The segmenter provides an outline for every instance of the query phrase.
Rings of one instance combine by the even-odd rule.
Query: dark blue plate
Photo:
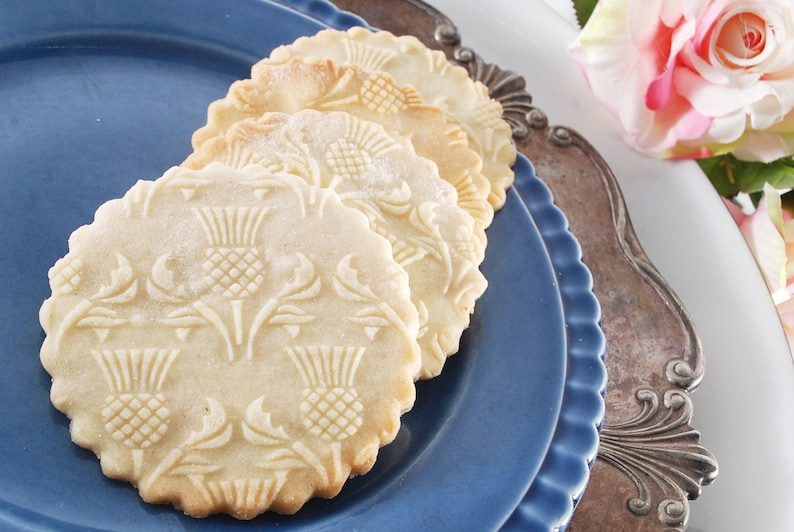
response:
[[[463,340],[461,352],[450,359],[441,377],[418,385],[418,399],[395,442],[383,449],[372,473],[351,480],[335,500],[313,500],[295,516],[263,515],[251,522],[237,522],[223,515],[195,521],[170,507],[145,505],[131,485],[105,479],[94,455],[71,444],[67,419],[49,404],[50,378],[39,364],[38,353],[43,337],[36,313],[48,294],[47,269],[66,252],[69,233],[89,221],[102,202],[120,196],[139,178],[155,178],[189,154],[191,133],[205,122],[207,104],[224,95],[231,81],[248,76],[250,65],[274,47],[327,26],[344,28],[364,22],[320,0],[292,0],[286,6],[263,0],[138,0],[130,2],[25,0],[0,0],[0,363],[0,529],[94,529],[141,530],[330,527],[373,530],[435,528],[482,530],[503,526],[530,529],[564,526],[585,486],[598,443],[597,429],[603,419],[604,339],[598,325],[600,310],[591,290],[591,278],[563,216],[525,158],[518,158],[516,184],[489,231],[489,248],[483,268],[491,283]]]

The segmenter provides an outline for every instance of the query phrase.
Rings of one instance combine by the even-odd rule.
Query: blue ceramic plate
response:
[[[48,294],[47,269],[67,251],[67,238],[76,227],[89,222],[100,203],[122,195],[138,178],[155,178],[189,154],[191,133],[205,122],[207,104],[224,95],[231,81],[248,76],[250,65],[277,45],[328,26],[343,28],[364,22],[317,0],[292,1],[288,7],[263,0],[140,0],[125,2],[78,0],[69,2],[0,0],[0,289],[0,529],[90,529],[143,530],[338,527],[364,530],[543,528],[565,525],[583,489],[597,449],[597,430],[603,415],[604,341],[598,325],[599,307],[591,291],[591,277],[580,259],[580,250],[551,196],[522,156],[516,165],[517,183],[489,231],[489,249],[483,268],[490,281],[461,347],[439,378],[418,384],[418,400],[394,443],[384,448],[372,473],[351,480],[335,500],[313,500],[295,516],[264,515],[251,522],[237,522],[223,515],[195,521],[170,507],[145,505],[131,485],[105,479],[94,455],[71,444],[67,419],[49,404],[50,377],[39,365],[38,353],[43,337],[36,313]]]

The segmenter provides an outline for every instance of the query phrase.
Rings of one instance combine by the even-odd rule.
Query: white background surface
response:
[[[578,32],[568,0],[428,0],[457,24],[465,46],[473,48],[487,61],[524,75],[535,104],[547,113],[551,123],[568,126],[582,133],[602,154],[615,172],[625,197],[632,223],[646,252],[683,301],[699,331],[707,365],[704,382],[692,396],[695,406],[693,424],[702,434],[701,443],[715,454],[721,468],[715,484],[705,487],[700,498],[692,502],[689,531],[794,531],[794,366],[774,308],[752,258],[742,238],[708,181],[693,162],[663,162],[646,159],[625,147],[610,116],[588,91],[585,81],[566,51]]]

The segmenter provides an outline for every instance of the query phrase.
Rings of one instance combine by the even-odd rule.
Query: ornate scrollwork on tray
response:
[[[627,421],[605,424],[602,429],[599,458],[619,470],[635,484],[637,494],[626,502],[628,507],[636,515],[648,515],[656,504],[656,514],[660,522],[667,526],[678,527],[685,525],[689,512],[688,500],[699,497],[703,485],[713,480],[718,468],[714,457],[699,443],[700,434],[689,425],[693,409],[691,400],[686,392],[676,389],[670,389],[661,394],[653,389],[641,389],[634,394],[641,407],[641,411]],[[654,492],[662,492],[655,498]]]
[[[569,128],[550,125],[546,114],[534,104],[523,77],[487,62],[474,51],[462,45],[460,34],[452,21],[436,9],[419,0],[334,0],[339,6],[363,16],[371,25],[400,34],[412,33],[430,47],[444,51],[450,60],[464,67],[472,78],[486,84],[492,97],[502,104],[506,121],[511,125],[517,148],[532,161],[538,175],[553,192],[556,204],[565,212],[595,281],[595,291],[602,306],[603,328],[607,338],[609,386],[606,398],[606,419],[601,432],[601,445],[588,488],[567,530],[591,530],[595,521],[600,529],[683,530],[689,517],[689,502],[718,475],[715,457],[699,443],[700,435],[691,425],[693,406],[688,394],[698,386],[704,374],[704,358],[693,322],[678,297],[644,253],[633,230],[617,180],[602,157],[581,135]],[[614,511],[620,507],[629,509],[623,512]]]

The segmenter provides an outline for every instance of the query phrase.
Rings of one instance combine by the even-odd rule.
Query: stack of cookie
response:
[[[500,106],[488,97],[487,89],[414,38],[356,28],[347,31],[327,30],[280,48],[252,68],[252,78],[234,83],[225,98],[210,104],[207,124],[193,135],[194,154],[156,180],[137,182],[122,199],[110,201],[98,209],[94,222],[73,232],[68,253],[49,270],[52,295],[41,308],[41,322],[46,334],[40,360],[53,378],[51,402],[70,417],[72,440],[99,455],[105,475],[135,483],[146,502],[173,504],[196,518],[220,511],[247,520],[267,510],[293,514],[311,497],[334,497],[348,478],[371,470],[380,447],[392,441],[400,428],[400,416],[414,405],[414,380],[436,377],[454,352],[487,283],[479,268],[485,254],[486,230],[513,180],[511,167],[516,155]]]

